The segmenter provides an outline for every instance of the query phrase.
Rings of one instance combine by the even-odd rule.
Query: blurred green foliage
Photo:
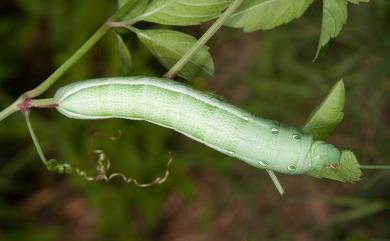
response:
[[[92,150],[103,149],[112,162],[112,171],[119,171],[143,181],[148,181],[163,174],[169,151],[173,153],[174,161],[168,182],[160,186],[144,189],[114,181],[110,183],[92,183],[75,176],[60,176],[46,171],[32,146],[23,118],[18,114],[0,123],[0,240],[189,240],[347,240],[390,240],[390,232],[388,228],[390,198],[390,180],[388,171],[365,172],[362,182],[354,185],[303,177],[280,176],[286,187],[287,197],[280,198],[266,174],[199,144],[172,131],[147,123],[120,120],[84,121],[66,119],[53,110],[33,110],[32,122],[48,156],[86,168],[92,174],[97,162]],[[319,29],[321,5],[318,0],[301,19],[271,31],[248,34],[224,27],[209,44],[215,61],[216,70],[215,79],[197,79],[190,83],[196,88],[213,91],[235,104],[265,118],[275,119],[300,127],[336,80],[344,77],[347,93],[345,119],[329,140],[337,145],[353,150],[363,164],[384,164],[390,157],[389,99],[390,81],[390,3],[385,0],[378,0],[356,7],[351,7],[349,19],[340,35],[323,51],[316,62],[312,62]],[[21,93],[37,85],[72,54],[115,10],[117,1],[103,0],[55,0],[11,0],[0,4],[0,108],[5,107]],[[115,34],[108,34],[44,96],[50,97],[58,87],[73,81],[96,77],[123,75],[117,50]],[[136,39],[131,36],[129,45],[133,61],[131,75],[161,76],[165,70]],[[205,27],[181,27],[180,30],[199,36]],[[111,141],[109,137],[117,135],[118,131],[123,132],[119,141]]]

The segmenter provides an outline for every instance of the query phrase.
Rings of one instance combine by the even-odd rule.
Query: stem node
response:
[[[16,106],[17,106],[18,110],[22,112],[23,113],[27,112],[32,106],[32,100],[29,98],[22,98]]]

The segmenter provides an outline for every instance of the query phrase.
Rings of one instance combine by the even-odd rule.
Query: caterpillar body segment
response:
[[[122,78],[113,78],[97,79],[73,83],[58,90],[54,98],[59,112],[70,118],[83,119],[96,119],[119,118],[138,120],[143,120],[172,129],[227,155],[240,159],[255,167],[290,174],[302,174],[315,169],[322,169],[325,165],[337,163],[340,158],[340,152],[334,146],[321,141],[314,141],[311,135],[299,130],[279,123],[254,116],[209,94],[194,89],[181,83],[165,79],[148,77],[124,77]]]

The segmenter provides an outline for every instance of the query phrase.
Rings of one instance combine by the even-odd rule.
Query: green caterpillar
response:
[[[181,83],[165,79],[148,77],[125,77],[123,78],[113,78],[97,79],[73,83],[58,90],[54,97],[58,111],[68,117],[79,119],[96,119],[121,118],[135,120],[143,120],[172,129],[227,155],[237,158],[255,167],[288,174],[303,174],[307,173],[317,177],[326,177],[342,181],[352,181],[357,180],[360,174],[345,178],[335,176],[333,172],[338,170],[334,167],[340,166],[343,155],[336,147],[321,140],[315,140],[311,134],[302,130],[290,127],[275,121],[260,118],[227,103],[214,96],[193,89]]]

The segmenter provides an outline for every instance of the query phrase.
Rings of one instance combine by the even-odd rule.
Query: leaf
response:
[[[136,18],[138,22],[139,21],[145,21],[168,25],[179,25],[183,26],[188,25],[196,25],[205,22],[214,18],[218,17],[225,8],[228,7],[232,0],[154,0],[148,7],[142,15]]]
[[[308,7],[314,0],[246,0],[241,6],[231,17],[225,25],[232,27],[239,28],[243,28],[244,31],[247,32],[255,31],[260,29],[267,30],[291,21],[296,18],[300,17],[305,11]]]
[[[148,6],[150,1],[149,0],[118,0],[118,3],[119,7],[123,6],[125,4],[130,1],[134,2],[130,5],[130,6],[128,11],[123,15],[120,18],[121,21],[131,20],[132,19],[143,14]]]
[[[133,1],[131,2],[135,2],[138,0],[118,0],[118,8],[120,8],[126,4],[128,2]]]
[[[347,11],[347,0],[323,0],[323,11],[321,31],[320,38],[318,45],[316,54],[314,59],[317,58],[322,47],[326,45],[330,40],[331,38],[335,38],[340,32],[343,26],[346,22],[348,14]]]
[[[326,178],[342,182],[352,182],[359,181],[362,174],[360,169],[360,165],[356,157],[353,152],[348,150],[344,150],[341,154],[340,163],[334,168],[326,167],[320,170],[314,170],[307,173],[309,175],[318,178]]]
[[[344,113],[343,113],[345,101],[345,92],[343,80],[339,80],[333,87],[330,92],[324,100],[311,114],[306,124],[304,125],[303,130],[309,133],[316,139],[326,139],[330,135],[333,130],[341,121],[343,119]]]
[[[129,73],[132,65],[132,59],[131,54],[126,44],[120,34],[115,35],[117,36],[118,48],[119,56],[123,69],[123,71],[127,74]]]
[[[177,31],[169,30],[137,30],[136,33],[138,37],[141,41],[164,66],[168,69],[172,67],[197,41],[194,37]],[[186,65],[178,74],[180,76],[188,80],[192,79],[196,76],[204,76],[209,77],[213,76],[214,70],[214,63],[208,51],[208,47],[203,47]]]

